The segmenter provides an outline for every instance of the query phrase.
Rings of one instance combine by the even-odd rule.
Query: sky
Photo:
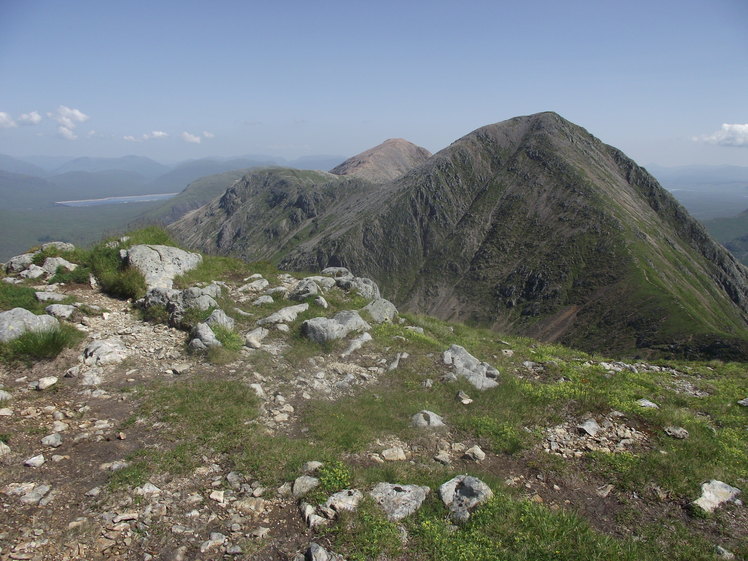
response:
[[[0,153],[18,157],[35,155],[113,157],[134,154],[165,162],[196,158],[260,154],[292,158],[323,154],[349,156],[397,136],[436,152],[479,126],[551,109],[646,165],[748,165],[748,0],[632,0],[418,1],[229,1],[151,0],[147,2],[0,0]]]

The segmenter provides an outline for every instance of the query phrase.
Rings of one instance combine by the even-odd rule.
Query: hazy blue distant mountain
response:
[[[224,160],[220,159],[207,158],[198,160],[191,160],[179,164],[166,173],[153,180],[150,184],[153,193],[158,193],[184,190],[191,183],[197,179],[234,170],[260,166],[275,165],[276,161],[253,160],[242,158]]]
[[[54,201],[57,194],[57,186],[42,178],[34,176],[0,171],[0,209],[7,210],[33,209],[53,206]]]
[[[41,177],[47,175],[46,170],[40,167],[20,159],[15,158],[6,155],[0,154],[0,170],[12,173],[28,175]]]
[[[56,156],[34,155],[32,156],[27,156],[16,158],[22,161],[32,164],[45,170],[48,174],[59,168],[64,164],[74,159],[75,158],[64,156]]]
[[[340,164],[345,158],[345,156],[334,156],[321,155],[317,156],[306,156],[289,161],[282,165],[289,167],[300,169],[319,170],[328,170]]]
[[[702,221],[720,217],[734,216],[738,210],[748,208],[748,167],[736,166],[704,166],[700,165],[673,167],[665,167],[652,165],[647,168],[667,190],[671,192],[687,209],[694,217]]]
[[[59,174],[71,171],[81,171],[94,172],[112,170],[120,170],[138,173],[146,178],[151,179],[155,178],[169,171],[169,167],[145,157],[131,155],[117,158],[94,158],[84,157],[75,159],[64,164],[55,170],[55,174]]]
[[[149,189],[146,185],[146,178],[135,172],[119,170],[106,170],[97,172],[73,171],[47,178],[49,182],[54,184],[59,188],[55,196],[56,201],[131,195],[150,194]]]

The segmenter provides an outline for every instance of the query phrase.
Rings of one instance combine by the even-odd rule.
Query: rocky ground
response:
[[[182,437],[157,408],[147,408],[154,387],[178,387],[191,381],[222,380],[250,390],[259,409],[243,423],[267,438],[303,440],[315,433],[304,456],[314,458],[319,433],[307,413],[318,404],[345,403],[369,392],[377,392],[415,364],[414,392],[455,383],[454,406],[469,410],[481,393],[495,391],[508,370],[521,383],[563,384],[556,363],[540,362],[506,341],[492,360],[512,367],[497,369],[455,344],[441,352],[428,352],[408,338],[377,326],[398,325],[398,332],[421,337],[425,329],[398,316],[392,304],[380,299],[375,284],[338,269],[302,280],[286,275],[249,275],[236,282],[200,283],[191,292],[153,285],[149,297],[137,304],[109,297],[93,286],[33,284],[38,291],[62,295],[75,303],[67,321],[86,334],[83,341],[49,362],[0,364],[0,434],[5,444],[0,444],[0,556],[1,560],[156,559],[167,561],[223,559],[334,559],[335,535],[329,531],[366,497],[394,523],[414,514],[428,496],[438,496],[444,504],[443,518],[459,525],[494,494],[482,478],[498,481],[518,499],[583,516],[594,529],[620,539],[637,533],[621,521],[627,509],[640,509],[646,521],[677,520],[719,548],[713,555],[730,558],[748,524],[737,481],[705,483],[703,510],[723,512],[718,522],[691,517],[689,503],[654,485],[635,492],[615,486],[602,473],[545,469],[545,461],[575,462],[593,453],[625,457],[655,448],[653,431],[666,430],[673,440],[687,440],[689,431],[680,426],[652,427],[634,415],[612,409],[562,415],[562,423],[534,428],[537,438],[526,455],[509,454],[489,445],[480,431],[468,431],[437,411],[415,409],[408,413],[406,432],[381,433],[359,450],[340,455],[345,464],[371,472],[394,465],[427,471],[438,483],[431,487],[400,480],[374,482],[319,495],[325,481],[324,462],[308,461],[296,467],[293,476],[239,470],[231,454],[204,446],[192,447],[189,470],[152,468],[141,478],[134,468],[142,465],[143,451],[164,451],[180,444]],[[242,335],[242,348],[219,359],[207,352],[219,347],[210,318],[188,331],[176,327],[189,311],[188,299],[213,298],[206,308],[217,322]],[[684,396],[700,392],[687,373],[654,365],[605,362],[589,358],[578,367],[608,373],[652,371],[666,376]],[[161,306],[170,314],[165,323],[144,322],[142,307]],[[657,404],[642,398],[637,407],[656,408]],[[328,300],[340,308],[333,316]],[[319,459],[330,455],[320,447]],[[406,551],[397,558],[416,556]]]

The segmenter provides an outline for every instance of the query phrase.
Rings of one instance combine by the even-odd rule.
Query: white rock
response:
[[[468,352],[462,346],[452,344],[450,348],[443,353],[443,360],[446,365],[454,365],[456,375],[466,378],[475,388],[482,390],[498,386],[499,372],[497,369],[486,363],[480,361]]]
[[[48,377],[44,377],[38,380],[37,390],[44,390],[54,385],[58,382],[58,378],[54,376],[50,376]]]
[[[384,510],[389,520],[394,521],[400,520],[417,511],[420,507],[430,491],[429,487],[413,485],[400,485],[381,482],[376,485],[370,493],[372,497]]]
[[[445,426],[442,417],[435,413],[427,410],[423,410],[412,416],[411,421],[413,426],[418,427],[438,427]]]
[[[43,455],[38,455],[27,459],[23,464],[28,467],[32,467],[36,468],[41,466],[45,463],[45,459]]]
[[[638,405],[643,408],[648,408],[659,409],[659,406],[651,401],[646,399],[640,399],[636,401]]]
[[[0,442],[0,457],[6,456],[7,455],[11,453],[11,450],[9,446],[5,443],[1,441]]]
[[[160,245],[142,245],[134,246],[127,250],[126,255],[129,264],[143,274],[147,288],[160,288],[171,289],[173,285],[173,278],[196,268],[202,263],[202,255],[191,253],[175,247]]]
[[[712,480],[701,484],[702,493],[701,497],[693,502],[707,512],[711,512],[725,502],[734,502],[742,491],[721,481],[716,480]]]
[[[293,484],[292,492],[295,497],[299,497],[306,494],[318,486],[320,483],[319,479],[307,475],[303,475],[296,479]]]
[[[401,447],[395,447],[386,449],[381,452],[381,456],[384,460],[389,461],[403,461],[407,460],[405,452]]]
[[[492,491],[485,483],[475,477],[464,475],[459,475],[440,486],[439,491],[440,496],[445,505],[450,511],[450,517],[457,522],[463,522],[468,519],[472,510],[479,505],[489,500],[493,495]]]
[[[62,445],[62,436],[58,433],[54,433],[49,435],[42,438],[41,443],[44,445],[56,448]]]
[[[465,457],[469,459],[473,460],[477,462],[483,461],[486,457],[485,453],[478,445],[474,445],[474,446],[468,449],[465,453]]]

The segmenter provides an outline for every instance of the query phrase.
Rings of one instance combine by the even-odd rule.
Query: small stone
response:
[[[748,407],[748,397],[738,401],[737,403],[742,406],[744,407]]]
[[[295,497],[300,497],[306,494],[318,486],[320,483],[319,479],[307,475],[303,475],[296,479],[293,484],[292,492]]]
[[[0,457],[2,457],[11,453],[11,451],[10,447],[6,444],[4,442],[0,441]]]
[[[225,492],[222,490],[215,490],[217,491],[212,491],[209,496],[209,498],[219,503],[223,503],[225,499]]]
[[[468,405],[472,403],[474,401],[463,391],[459,391],[457,394],[456,399],[461,403],[464,405]]]
[[[576,426],[580,431],[594,437],[601,429],[600,425],[593,419],[591,418],[586,420],[581,424]]]
[[[736,558],[735,554],[728,550],[716,544],[715,548],[715,552],[720,559],[731,560],[737,559]]]
[[[30,467],[36,468],[41,466],[45,463],[45,459],[43,455],[37,455],[26,460],[24,463],[25,466]]]
[[[394,447],[382,451],[381,456],[384,460],[389,461],[404,461],[407,459],[406,455],[404,451],[401,447]]]
[[[61,446],[62,442],[62,436],[58,433],[54,433],[42,438],[41,443],[46,446],[49,446],[55,448]]]
[[[20,501],[25,504],[30,504],[35,505],[40,503],[45,496],[52,488],[48,485],[36,485],[33,489],[21,497]]]
[[[596,493],[599,497],[603,498],[607,498],[615,487],[611,484],[608,484],[597,488]]]
[[[442,417],[435,413],[427,410],[422,410],[411,418],[412,425],[416,427],[438,427],[445,426]]]
[[[119,514],[113,519],[113,523],[116,524],[122,522],[130,521],[134,520],[138,520],[139,516],[137,512],[124,512]]]
[[[680,427],[668,426],[664,430],[667,435],[677,439],[688,439],[689,435],[688,431],[684,428]]]
[[[302,465],[301,469],[302,473],[307,474],[313,473],[315,472],[324,465],[322,462],[316,461],[309,461]]]
[[[638,405],[643,408],[648,408],[659,409],[659,406],[651,401],[646,399],[640,399],[636,401]]]
[[[222,545],[226,540],[226,536],[218,532],[214,532],[210,534],[210,539],[205,541],[201,543],[200,550],[202,554],[210,550],[218,547]]]
[[[52,386],[58,382],[58,378],[54,376],[44,377],[38,380],[37,390],[44,390]]]
[[[263,539],[267,537],[270,532],[270,528],[261,526],[249,532],[251,536],[256,539]]]
[[[478,462],[483,461],[486,457],[485,453],[477,444],[469,449],[465,453],[465,457],[471,460]]]
[[[12,397],[10,393],[4,390],[0,390],[0,402],[7,401],[11,399],[11,397]]]
[[[434,460],[444,465],[447,465],[451,463],[451,458],[449,454],[446,450],[441,450],[434,456]]]

